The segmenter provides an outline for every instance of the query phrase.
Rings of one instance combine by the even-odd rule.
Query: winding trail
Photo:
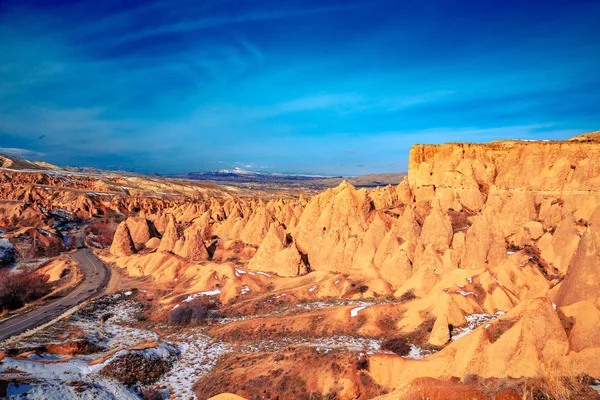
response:
[[[91,250],[84,248],[72,254],[73,259],[77,261],[84,275],[83,281],[73,290],[65,296],[25,313],[14,316],[0,322],[0,342],[31,329],[38,327],[53,320],[72,308],[89,299],[100,292],[104,287],[108,280],[109,272],[108,268],[95,256]]]

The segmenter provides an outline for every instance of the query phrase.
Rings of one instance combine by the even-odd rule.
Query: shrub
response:
[[[140,389],[140,394],[143,400],[162,400],[162,397],[160,393],[155,387],[149,386],[145,386]]]
[[[400,302],[407,302],[415,299],[418,297],[412,292],[414,291],[410,290],[401,295],[400,298]]]
[[[178,307],[171,310],[168,315],[168,318],[171,323],[186,325],[192,323],[198,323],[207,319],[210,307],[211,306],[198,299],[196,299],[188,303],[184,303]]]
[[[367,358],[363,356],[362,356],[358,359],[357,366],[357,370],[369,370],[369,362]]]
[[[401,338],[393,338],[384,341],[381,345],[381,349],[391,351],[401,356],[405,356],[409,354],[411,349],[410,345],[406,341],[405,339]]]
[[[396,329],[397,319],[394,315],[390,314],[386,314],[382,316],[376,321],[377,325],[383,332],[392,331]]]
[[[110,247],[114,238],[114,234],[116,229],[113,222],[91,222],[87,228],[87,232],[93,235],[93,242],[103,248]]]
[[[13,310],[21,307],[27,303],[38,299],[49,293],[50,287],[47,283],[47,277],[39,274],[35,271],[31,269],[25,269],[17,271],[13,271],[4,269],[0,269],[0,310],[6,309]]]
[[[136,383],[149,384],[156,382],[159,378],[171,368],[171,362],[160,358],[147,356],[142,352],[131,352],[131,353],[123,355],[113,360],[104,367],[100,373],[108,377],[116,379],[125,385],[130,386]]]

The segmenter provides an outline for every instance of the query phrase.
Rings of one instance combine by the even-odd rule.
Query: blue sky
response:
[[[600,129],[600,1],[340,1],[236,1],[224,0],[182,1],[96,1],[4,0],[0,4],[0,151],[64,165],[93,165],[101,168],[168,173],[239,167],[262,171],[353,175],[405,171],[411,144],[508,139],[563,139],[578,133]]]

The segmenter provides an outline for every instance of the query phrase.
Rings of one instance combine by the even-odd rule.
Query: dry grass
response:
[[[575,376],[564,376],[564,367],[561,367],[557,361],[552,361],[545,365],[544,375],[541,379],[525,382],[522,387],[522,400],[562,400],[585,399],[595,398],[589,391],[589,384],[586,384],[585,379]]]

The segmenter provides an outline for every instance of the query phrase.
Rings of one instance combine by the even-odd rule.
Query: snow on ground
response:
[[[7,265],[11,263],[14,259],[16,255],[16,248],[10,243],[8,239],[0,239],[0,265]]]
[[[210,291],[206,291],[193,294],[184,299],[183,302],[190,302],[197,298],[201,296],[213,296],[221,294],[221,291],[218,289],[217,289]]]
[[[91,399],[109,400],[120,399],[140,399],[134,393],[116,381],[104,377],[93,372],[88,365],[88,360],[78,358],[62,363],[47,364],[33,361],[5,358],[0,368],[0,376],[10,379],[12,377],[27,378],[39,381],[28,388],[26,397],[20,390],[24,385],[13,385],[13,391],[9,391],[9,399]],[[81,393],[76,393],[73,386],[69,386],[67,383],[77,381],[88,383],[86,390]],[[15,375],[1,373],[12,368],[17,369],[26,373]]]
[[[472,295],[476,297],[478,296],[473,292],[461,290],[458,290],[453,293],[458,293],[465,297],[471,295]]]
[[[117,294],[111,297],[112,302],[106,306],[104,310],[95,314],[93,318],[77,315],[73,317],[74,325],[84,330],[88,339],[92,343],[101,345],[108,348],[123,347],[129,346],[147,341],[156,341],[160,339],[156,333],[123,325],[127,323],[131,323],[136,321],[136,315],[142,311],[141,305],[137,302],[133,300],[122,300],[121,294]],[[111,315],[101,326],[99,320],[101,315]]]
[[[419,360],[429,356],[434,353],[436,352],[428,349],[424,349],[420,348],[413,344],[409,344],[411,349],[408,355],[404,356],[404,358]]]
[[[214,368],[220,355],[230,350],[230,346],[221,342],[214,343],[210,337],[198,332],[185,332],[179,334],[165,337],[165,339],[170,341],[180,350],[181,354],[180,358],[174,363],[172,369],[162,377],[156,384],[167,387],[166,395],[173,400],[180,399],[184,400],[197,398],[192,389],[193,384],[198,380],[201,375],[206,373]]]
[[[502,311],[499,311],[494,314],[488,314],[482,313],[472,314],[465,316],[467,323],[466,327],[455,328],[452,333],[452,341],[455,341],[465,336],[481,325],[485,324],[498,318],[506,313]]]
[[[238,278],[241,274],[246,274],[247,272],[243,270],[239,269],[235,269],[235,273]]]
[[[308,310],[321,309],[329,307],[336,307],[343,306],[354,305],[365,308],[366,307],[378,304],[388,304],[384,302],[379,303],[357,300],[335,300],[326,302],[324,301],[318,301],[306,303],[302,303],[296,304],[296,308],[302,308]]]
[[[370,354],[381,351],[380,346],[380,341],[375,339],[345,336],[333,336],[329,337],[317,338],[293,337],[284,337],[273,340],[261,340],[253,343],[237,344],[233,347],[236,353],[271,352],[283,351],[288,346],[306,346],[315,347],[318,351],[327,353],[332,350],[343,350],[357,352],[364,351]]]
[[[360,311],[365,308],[366,308],[366,306],[363,306],[355,308],[350,311],[350,317],[354,317],[358,316],[359,311]]]
[[[71,358],[50,354],[34,354],[25,359],[5,358],[0,366],[0,375],[4,378],[18,377],[32,379],[40,383],[33,383],[28,389],[26,397],[16,392],[24,385],[15,386],[9,398],[16,399],[108,399],[140,399],[135,393],[118,382],[100,375],[99,371],[112,360],[129,352],[128,350],[120,350],[103,363],[89,367],[89,362],[101,356],[101,353],[77,356]],[[80,311],[59,328],[64,330],[71,326],[82,328],[90,342],[104,346],[107,350],[124,347],[147,341],[160,340],[159,336],[153,332],[124,325],[136,321],[136,316],[142,309],[141,304],[118,295],[102,298],[90,306]],[[135,350],[151,358],[173,358],[177,351],[174,347],[162,341],[158,347],[144,350]],[[56,332],[51,326],[46,332],[42,331],[29,339],[29,344],[52,342],[52,335],[56,343]],[[85,382],[85,390],[80,393],[75,392],[75,387],[67,384],[74,381]],[[22,371],[26,374],[12,375],[2,372],[13,368]],[[100,323],[102,316],[109,316],[104,323]],[[53,361],[52,365],[40,361]]]

